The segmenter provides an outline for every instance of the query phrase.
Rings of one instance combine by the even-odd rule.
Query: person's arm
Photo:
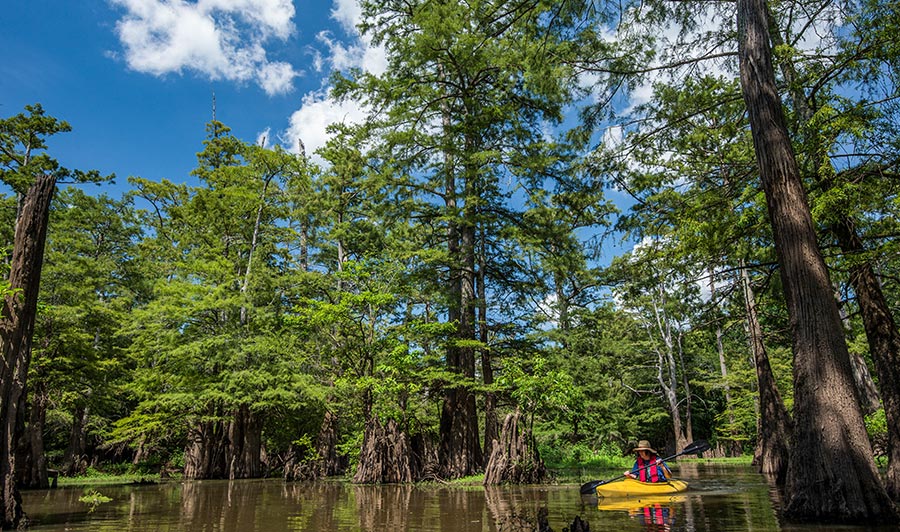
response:
[[[624,475],[630,478],[637,478],[636,474],[639,468],[638,464],[636,460],[631,470],[624,473]]]
[[[664,471],[664,475],[666,479],[666,480],[670,480],[672,478],[672,474],[670,469],[668,465],[663,461],[658,459],[658,466],[662,466],[661,467]]]

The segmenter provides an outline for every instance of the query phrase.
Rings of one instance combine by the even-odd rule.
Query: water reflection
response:
[[[553,530],[560,532],[578,516],[590,523],[590,531],[638,532],[643,531],[689,532],[772,531],[811,532],[824,527],[783,526],[779,520],[780,502],[767,480],[747,467],[692,465],[681,464],[679,476],[689,481],[692,489],[684,495],[634,501],[615,501],[579,496],[577,483],[548,486],[465,487],[434,485],[357,486],[338,481],[284,483],[278,480],[173,482],[147,486],[103,486],[96,489],[113,500],[92,511],[78,500],[84,490],[71,488],[23,493],[23,503],[36,531],[164,532],[341,531],[504,532],[535,530],[541,512]],[[873,529],[862,527],[833,528],[845,532],[866,532]]]
[[[687,496],[683,495],[673,496],[652,496],[637,498],[599,498],[597,508],[601,511],[624,511],[633,519],[642,525],[642,529],[653,532],[667,532],[671,530],[676,521],[677,509],[684,506]]]

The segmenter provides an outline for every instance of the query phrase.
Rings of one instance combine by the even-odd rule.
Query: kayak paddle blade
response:
[[[600,481],[594,480],[596,481],[591,481],[586,483],[581,486],[580,491],[581,495],[585,495],[593,493],[597,489],[595,488],[604,482]]]
[[[703,440],[698,440],[693,442],[684,449],[681,454],[697,454],[705,451],[710,449],[710,445],[707,441]]]

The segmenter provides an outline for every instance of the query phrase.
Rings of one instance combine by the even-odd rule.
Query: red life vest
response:
[[[654,457],[646,461],[639,456],[636,459],[639,470],[639,480],[643,482],[664,482],[667,480],[665,474],[664,469],[656,463],[657,458]]]

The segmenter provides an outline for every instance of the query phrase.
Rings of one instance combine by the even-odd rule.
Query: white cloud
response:
[[[117,33],[125,49],[125,59],[129,67],[137,71],[159,76],[191,69],[214,80],[223,79],[240,82],[255,81],[269,95],[290,92],[293,80],[300,73],[287,63],[269,61],[264,44],[271,39],[286,40],[294,30],[294,8],[292,0],[200,0],[193,2],[182,0],[109,0],[126,11],[117,24]]]
[[[283,62],[276,62],[274,63],[267,63],[261,66],[257,74],[258,82],[267,94],[280,94],[289,92],[292,88],[293,78],[298,75],[290,64]]]
[[[318,162],[322,163],[321,159],[314,155],[315,150],[324,146],[330,136],[326,131],[327,126],[336,123],[361,123],[365,116],[365,112],[358,104],[351,102],[338,102],[331,98],[326,91],[309,93],[304,96],[301,108],[294,112],[290,119],[290,125],[283,136],[289,150],[293,152],[298,152],[300,143],[304,145],[306,153]]]
[[[332,31],[321,31],[316,38],[324,47],[323,51],[315,55],[314,64],[317,71],[345,71],[355,67],[377,75],[384,73],[387,68],[386,51],[381,47],[372,46],[370,38],[359,34],[357,27],[363,15],[358,0],[334,0],[331,16],[342,28],[349,38],[340,41]],[[298,151],[301,141],[307,154],[321,165],[324,161],[313,152],[324,145],[331,136],[325,131],[329,125],[337,123],[361,123],[367,114],[360,103],[348,101],[337,102],[332,98],[327,88],[317,91],[309,92],[303,97],[301,107],[291,115],[289,128],[280,136],[292,152]]]
[[[601,144],[611,150],[615,150],[620,147],[621,147],[624,139],[624,135],[622,127],[619,125],[614,125],[607,128],[604,132],[602,136]]]
[[[358,67],[376,75],[384,73],[387,68],[387,60],[385,50],[381,47],[374,47],[365,39],[358,39],[357,41],[348,43],[339,41],[333,38],[332,34],[326,31],[318,34],[317,39],[326,46],[329,52],[328,62],[333,70],[344,71]]]
[[[334,0],[334,6],[331,12],[332,18],[338,22],[348,34],[356,34],[356,25],[360,23],[362,19],[362,12],[358,0]]]

